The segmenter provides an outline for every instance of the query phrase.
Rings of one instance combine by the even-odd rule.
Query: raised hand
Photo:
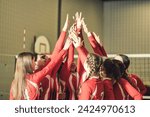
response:
[[[63,31],[67,31],[69,23],[69,15],[67,14],[65,23],[63,29]]]
[[[82,23],[83,29],[86,34],[90,33],[89,32],[86,24],[85,23],[84,19],[83,18]]]
[[[75,32],[72,32],[70,36],[70,37],[72,40],[74,47],[76,48],[83,45],[83,41],[82,43],[80,36],[79,38]]]
[[[82,18],[82,12],[78,13],[77,11],[74,18],[78,29],[80,29],[82,25],[82,20],[85,18]]]
[[[67,50],[70,46],[72,42],[70,38],[68,37],[66,40],[66,41],[63,48],[65,50]]]
[[[68,32],[70,36],[71,33],[76,31],[76,23],[74,23],[70,28]]]

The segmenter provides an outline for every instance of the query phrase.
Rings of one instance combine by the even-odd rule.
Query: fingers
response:
[[[75,14],[75,18],[73,15],[73,19],[77,20],[81,20],[82,16],[82,12],[78,13],[77,11]]]
[[[70,27],[69,32],[70,35],[72,32],[76,32],[76,24],[75,23]]]
[[[77,35],[75,33],[71,33],[71,38],[76,42],[78,39]]]
[[[79,17],[78,16],[78,12],[76,12],[75,17],[77,21]]]
[[[71,39],[69,38],[66,40],[69,45],[72,43]]]
[[[97,36],[94,31],[93,33],[95,38]]]
[[[67,14],[66,18],[66,22],[68,22],[69,16],[68,12]]]
[[[73,40],[73,44],[76,49],[77,47],[75,40],[74,42]]]
[[[68,49],[72,42],[70,38],[66,38],[68,39],[66,41],[63,49],[66,50]]]
[[[86,28],[88,26],[84,23],[82,23],[83,28]]]
[[[69,15],[67,13],[66,20],[64,26],[62,30],[65,31],[67,31],[69,22]]]
[[[85,25],[84,16],[81,20],[81,24],[84,25]]]
[[[86,34],[88,34],[89,31],[88,30],[87,26],[84,21],[84,18],[82,18],[82,23],[83,29]]]
[[[79,18],[80,20],[82,16],[82,12],[80,12]]]
[[[85,26],[85,22],[83,17],[81,21],[83,26],[84,24]]]

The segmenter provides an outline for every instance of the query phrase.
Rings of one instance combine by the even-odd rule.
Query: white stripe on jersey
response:
[[[118,83],[117,83],[121,91],[122,97],[123,95],[123,100],[125,100],[125,94],[123,90],[121,85]]]
[[[73,75],[71,74],[69,78],[69,82],[72,92],[71,100],[75,100],[75,90],[73,86],[72,79],[73,79]]]

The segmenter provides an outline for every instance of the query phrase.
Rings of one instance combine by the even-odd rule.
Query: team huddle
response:
[[[113,58],[109,58],[100,40],[98,35],[93,32],[90,32],[87,27],[81,13],[77,12],[73,18],[74,22],[68,31],[69,19],[67,14],[65,23],[61,33],[55,45],[53,52],[50,55],[49,53],[36,55],[30,52],[23,52],[19,54],[16,59],[16,62],[14,78],[11,85],[10,94],[10,99],[13,100],[142,100],[143,95],[146,93],[146,88],[141,79],[137,75],[128,73],[128,68],[130,64],[130,60],[129,57],[123,54],[118,54]],[[84,45],[83,31],[87,36],[87,38],[93,50],[91,54]],[[78,55],[77,61],[74,60],[74,52],[76,48]]]

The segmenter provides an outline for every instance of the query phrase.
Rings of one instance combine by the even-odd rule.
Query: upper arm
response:
[[[136,79],[137,81],[137,85],[140,90],[141,94],[144,95],[145,94],[147,90],[144,84],[143,85],[143,81],[137,76]]]
[[[120,82],[123,86],[129,95],[136,100],[141,100],[142,99],[142,95],[132,86],[129,82],[123,79],[121,79]]]
[[[85,82],[84,82],[81,87],[81,92],[78,99],[81,100],[90,100],[91,93],[90,88]]]
[[[62,31],[55,45],[54,49],[52,53],[52,56],[59,53],[62,49],[63,47],[66,35],[66,32],[64,31]]]

